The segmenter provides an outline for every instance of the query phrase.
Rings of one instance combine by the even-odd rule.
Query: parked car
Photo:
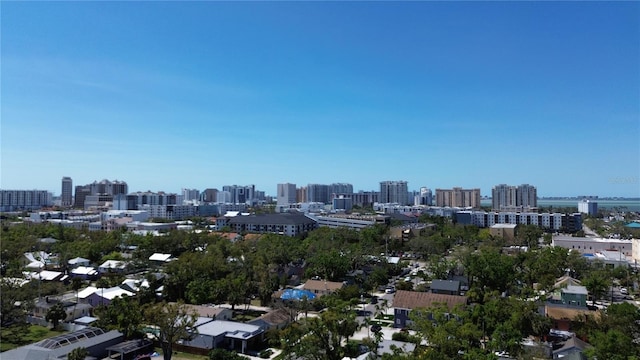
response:
[[[377,296],[373,296],[370,301],[371,304],[377,304],[378,302],[378,298]]]
[[[373,326],[372,324],[371,331],[375,333],[376,333],[381,331],[382,329],[381,325],[375,324]]]
[[[626,295],[628,295],[628,290],[625,288],[620,288],[620,290],[619,290],[621,294]]]
[[[388,287],[385,289],[385,293],[390,294],[395,293],[396,291],[395,287]]]

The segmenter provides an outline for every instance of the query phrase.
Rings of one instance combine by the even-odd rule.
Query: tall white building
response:
[[[409,205],[408,196],[408,186],[406,181],[381,181],[380,184],[380,188],[379,203],[397,203],[401,205]]]
[[[581,200],[578,204],[578,212],[590,215],[592,216],[597,215],[598,211],[598,203],[594,201],[585,199]]]
[[[73,190],[72,179],[69,177],[63,177],[62,179],[61,198],[61,206],[64,207],[69,207],[73,205]]]
[[[420,190],[419,194],[415,196],[414,201],[414,205],[422,205],[431,206],[433,203],[433,196],[432,192],[429,188],[423,187],[421,187]]]
[[[296,203],[296,184],[287,183],[277,184],[277,205],[286,205]]]

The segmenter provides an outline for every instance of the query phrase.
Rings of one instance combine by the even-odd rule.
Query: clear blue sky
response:
[[[407,180],[410,188],[480,187],[485,196],[494,184],[535,184],[540,196],[640,196],[640,2],[347,2],[190,2],[3,2],[1,10],[1,188],[6,189],[47,189],[59,195],[61,177],[71,176],[76,186],[105,178],[128,181],[130,191],[146,190],[179,192],[182,187],[203,189],[231,184],[252,184],[273,195],[279,182],[298,184],[348,182],[357,190],[378,189],[381,180]]]

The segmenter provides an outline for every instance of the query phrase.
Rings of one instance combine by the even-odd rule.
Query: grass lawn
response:
[[[266,312],[250,310],[243,311],[245,310],[235,310],[233,314],[232,320],[234,321],[243,322],[249,321],[261,316],[262,315]]]
[[[12,343],[7,340],[11,338],[9,329],[3,328],[0,333],[0,337],[2,340],[0,343],[0,351],[5,351],[42,340],[51,337],[67,332],[65,331],[52,330],[47,327],[36,325],[30,325],[28,328],[29,332],[16,343]]]

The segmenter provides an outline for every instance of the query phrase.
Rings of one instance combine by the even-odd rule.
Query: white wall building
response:
[[[277,205],[286,205],[296,203],[296,184],[289,183],[277,184]]]

